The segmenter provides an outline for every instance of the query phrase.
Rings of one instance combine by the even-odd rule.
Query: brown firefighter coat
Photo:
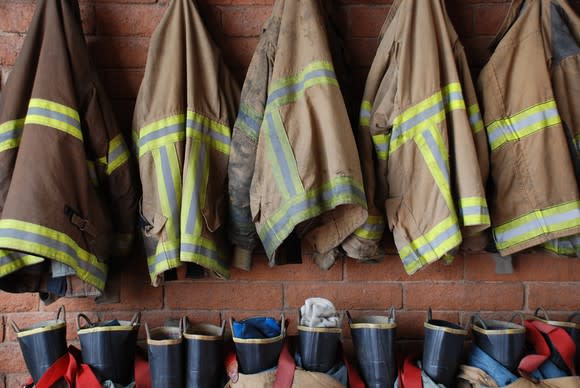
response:
[[[507,255],[540,244],[556,252],[580,256],[580,168],[579,155],[580,133],[580,19],[564,0],[514,0],[507,17],[493,45],[494,51],[489,63],[482,70],[478,83],[488,140],[491,151],[491,174],[494,190],[490,200],[494,239],[500,254]]]
[[[487,146],[475,93],[463,48],[449,19],[442,1],[397,0],[393,3],[382,30],[380,44],[368,77],[360,113],[359,144],[369,207],[369,219],[342,245],[349,256],[365,259],[375,255],[385,227],[385,216],[406,271],[410,274],[443,257],[458,247],[462,241],[462,235],[470,235],[488,228],[490,223],[484,189],[484,182],[487,175]]]
[[[141,204],[141,214],[149,271],[153,284],[158,285],[163,279],[163,273],[186,262],[195,263],[223,277],[229,276],[226,238],[224,234],[227,208],[227,166],[230,149],[231,129],[235,117],[239,95],[239,88],[224,63],[220,52],[209,36],[193,0],[173,0],[153,35],[144,79],[137,100],[133,122],[134,140],[138,155],[143,194]]]
[[[17,62],[0,97],[0,276],[4,276],[1,287],[13,291],[41,291],[48,272],[51,277],[74,277],[82,280],[87,287],[81,294],[97,294],[104,289],[111,255],[125,255],[130,247],[137,211],[137,177],[131,174],[128,148],[117,126],[110,106],[89,60],[77,2],[69,0],[40,0]],[[75,294],[75,290],[68,289],[66,295]]]
[[[360,165],[354,137],[338,82],[327,32],[327,20],[321,3],[316,0],[276,0],[271,18],[267,22],[250,66],[242,92],[240,108],[234,129],[229,167],[230,219],[230,237],[236,246],[236,265],[245,268],[249,267],[250,254],[255,245],[256,230],[272,265],[284,263],[286,244],[293,236],[307,240],[319,257],[318,264],[326,268],[333,264],[338,247],[344,239],[363,223],[367,215]]]

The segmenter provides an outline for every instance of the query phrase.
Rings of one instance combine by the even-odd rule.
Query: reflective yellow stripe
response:
[[[372,109],[372,103],[369,101],[364,100],[361,105],[359,123],[360,126],[370,126],[370,120]]]
[[[575,145],[577,153],[578,153],[578,157],[580,157],[580,133],[579,133],[575,135],[574,140]]]
[[[369,240],[380,240],[384,232],[385,226],[385,221],[383,216],[369,216],[365,224],[364,224],[355,231],[355,235],[361,238]]]
[[[82,248],[71,238],[62,232],[39,225],[17,220],[3,219],[0,223],[0,248],[15,250],[59,261],[73,268],[77,274],[79,278],[103,291],[107,273],[107,265],[92,254]]]
[[[508,118],[497,120],[488,125],[487,130],[488,138],[492,151],[497,149],[506,143],[516,141],[549,127],[561,123],[557,108],[556,103],[553,99],[546,102],[538,104]]]
[[[578,227],[580,227],[580,201],[574,201],[549,208],[537,210],[494,228],[493,232],[498,249],[507,249],[537,237]]]
[[[229,155],[230,151],[231,135],[230,128],[216,121],[212,120],[207,117],[192,111],[187,111],[187,136],[195,138],[199,135],[206,143],[222,153]]]
[[[377,153],[377,157],[381,160],[388,160],[389,149],[390,137],[391,139],[390,133],[381,133],[372,136],[372,139],[375,146],[375,149]]]
[[[5,122],[0,125],[0,152],[15,148],[19,146],[25,119],[18,119]]]
[[[296,75],[288,77],[273,83],[269,89],[268,97],[266,105],[266,111],[277,110],[280,106],[291,103],[302,97],[306,89],[320,85],[330,85],[338,87],[338,82],[331,63],[323,61],[318,62],[314,62],[305,67],[303,71]]]
[[[460,245],[462,239],[457,220],[454,216],[450,216],[438,224],[425,234],[416,238],[408,245],[399,249],[399,254],[403,262],[405,270],[408,274],[412,274],[424,266],[437,260],[456,247]]]
[[[477,134],[478,133],[484,129],[484,124],[481,116],[480,109],[478,104],[474,104],[474,105],[469,106],[467,110],[469,116],[469,120],[473,131],[473,133]]]
[[[485,225],[490,225],[490,220],[488,207],[485,198],[479,197],[464,197],[459,199],[459,212],[464,226]]]
[[[580,257],[580,234],[572,236],[563,238],[554,239],[543,244],[543,247],[548,250],[560,255],[573,256]]]
[[[121,133],[114,138],[110,141],[108,149],[107,166],[107,174],[110,175],[118,168],[128,161],[130,154]]]
[[[83,139],[81,128],[79,115],[74,109],[58,103],[46,100],[34,98],[30,100],[28,111],[25,120],[25,125],[32,124],[41,125],[54,128],[70,135],[82,141]]]
[[[37,256],[25,254],[18,252],[14,252],[10,251],[0,250],[0,277],[3,277],[24,267],[40,263],[44,261],[44,258]]]

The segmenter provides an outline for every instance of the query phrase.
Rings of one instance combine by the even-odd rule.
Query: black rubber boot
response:
[[[67,350],[66,337],[66,319],[64,306],[61,306],[57,312],[55,320],[47,321],[39,323],[24,329],[19,329],[17,325],[11,320],[11,325],[15,332],[28,370],[35,384],[53,363],[65,354]]]
[[[447,386],[454,386],[456,374],[463,348],[464,339],[467,335],[467,331],[460,327],[460,326],[444,320],[433,320],[430,308],[428,312],[427,320],[424,324],[424,330],[425,334],[422,361],[423,370],[437,383]]]
[[[365,316],[353,319],[347,311],[352,338],[360,373],[365,383],[368,388],[393,388],[396,377],[396,363],[394,349],[394,342],[396,329],[395,314],[395,309],[391,308],[390,317],[386,316]]]
[[[152,387],[154,388],[175,387],[182,387],[184,378],[183,368],[184,360],[182,327],[160,327],[149,330],[147,324],[145,324],[147,334],[148,356]]]
[[[224,374],[224,342],[225,320],[222,324],[221,327],[209,324],[196,324],[190,325],[184,318],[184,326],[185,330],[183,335],[186,349],[186,388],[213,388],[219,386]]]
[[[281,330],[280,335],[272,338],[252,338],[248,339],[233,337],[239,369],[242,374],[255,374],[275,367],[278,363],[278,359],[284,343],[286,332],[286,323],[283,314],[280,322]],[[229,322],[233,332],[233,317]]]
[[[87,316],[83,314],[77,315],[77,324],[83,362],[89,365],[100,381],[110,380],[118,384],[127,385],[131,383],[133,379],[136,342],[140,325],[140,313],[136,313],[131,321],[121,321],[91,322]],[[85,327],[81,327],[81,318],[86,321]]]
[[[302,326],[298,326],[299,348],[302,365],[305,370],[309,371],[325,373],[335,365],[337,361],[337,352],[339,347],[341,332],[341,327],[323,328]]]
[[[525,340],[525,328],[521,325],[509,322],[494,320],[484,320],[476,313],[471,319],[472,336],[475,344],[486,353],[515,374],[517,371],[517,367],[524,354]],[[521,316],[522,322],[524,318]]]

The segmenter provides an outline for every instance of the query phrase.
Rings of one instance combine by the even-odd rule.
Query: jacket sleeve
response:
[[[485,188],[489,170],[489,156],[486,135],[468,63],[462,45],[457,41],[454,51],[461,88],[466,109],[453,111],[450,135],[450,150],[453,156],[452,173],[454,177],[454,185],[457,214],[462,226],[462,235],[471,236],[489,228],[490,224],[489,212],[485,194]]]
[[[259,44],[249,67],[242,91],[240,105],[237,118],[233,130],[228,169],[229,213],[230,218],[229,227],[229,238],[235,247],[232,265],[238,268],[250,270],[252,262],[252,252],[256,245],[257,235],[250,205],[250,190],[254,173],[258,140],[264,114],[267,97],[268,85],[271,76],[273,63],[267,41],[262,39]]]
[[[113,257],[122,257],[128,255],[133,241],[138,204],[139,188],[136,173],[130,153],[124,138],[118,127],[111,107],[105,94],[100,85],[94,83],[83,105],[85,110],[84,116],[90,143],[93,148],[94,160],[88,160],[89,174],[94,185],[99,186],[106,195],[112,219],[113,232],[110,250]]]

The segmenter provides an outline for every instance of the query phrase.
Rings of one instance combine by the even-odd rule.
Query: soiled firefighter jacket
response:
[[[76,277],[76,281],[67,282],[70,286],[77,283],[80,294],[95,295],[104,289],[111,255],[125,255],[130,247],[137,212],[138,184],[130,169],[128,148],[116,124],[111,108],[91,66],[81,26],[77,1],[66,0],[42,0],[37,2],[37,7],[17,62],[0,97],[0,265],[1,287],[11,291],[40,291],[47,272],[53,277]],[[75,290],[68,289],[60,295],[76,294]]]
[[[484,183],[488,172],[486,139],[464,50],[446,13],[443,1],[398,0],[393,3],[382,30],[380,44],[368,77],[360,113],[359,142],[369,208],[369,219],[342,245],[349,256],[365,259],[375,255],[387,221],[406,271],[410,274],[447,255],[461,244],[463,234],[470,235],[488,228],[490,223],[484,188]]]
[[[545,242],[548,248],[560,253],[580,255],[580,167],[578,148],[580,137],[580,20],[564,0],[515,0],[512,4],[507,17],[493,45],[494,51],[489,63],[482,70],[478,83],[491,155],[491,173],[494,188],[491,212],[495,242],[500,254],[507,255]]]
[[[364,222],[367,216],[366,203],[358,154],[344,101],[338,84],[326,27],[326,17],[319,0],[277,0],[272,15],[267,22],[250,66],[242,92],[240,107],[234,129],[229,167],[230,219],[230,237],[236,246],[235,265],[244,268],[249,268],[251,252],[256,243],[256,232],[272,264],[284,263],[286,243],[296,237],[306,239],[323,260],[317,262],[324,268],[332,265],[337,248],[345,238]]]
[[[209,36],[193,0],[172,0],[152,38],[144,79],[137,99],[133,123],[134,137],[142,185],[141,217],[149,270],[153,284],[158,285],[163,279],[163,273],[186,262],[195,263],[222,277],[229,277],[227,248],[228,244],[224,235],[227,206],[227,164],[230,151],[231,127],[235,118],[239,96],[239,88],[224,63],[220,52]]]

